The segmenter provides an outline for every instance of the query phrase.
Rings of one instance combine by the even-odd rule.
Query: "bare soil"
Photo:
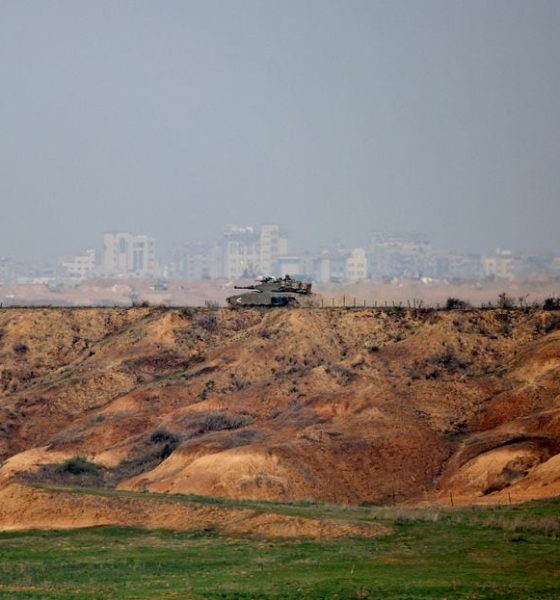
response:
[[[145,308],[0,309],[0,489],[14,490],[14,479],[91,485],[65,477],[57,467],[70,457],[82,456],[103,468],[100,484],[128,490],[189,493],[236,498],[292,500],[314,499],[354,504],[515,502],[560,494],[560,328],[556,312],[537,310],[477,310],[455,311],[351,309],[296,309],[267,311],[216,309]]]

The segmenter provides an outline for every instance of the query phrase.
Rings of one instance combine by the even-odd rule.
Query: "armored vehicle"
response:
[[[235,286],[235,289],[240,289],[251,290],[250,292],[232,296],[226,299],[229,305],[235,308],[246,307],[281,307],[298,306],[302,303],[298,300],[302,296],[310,296],[312,284],[293,279],[288,275],[283,278],[277,278],[267,277],[260,280],[254,285],[244,286]]]

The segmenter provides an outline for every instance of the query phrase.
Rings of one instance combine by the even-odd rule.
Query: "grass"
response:
[[[252,507],[258,510],[315,516],[329,516],[349,520],[377,520],[393,524],[393,533],[379,538],[320,541],[298,539],[290,540],[227,536],[211,531],[178,532],[109,527],[44,532],[36,531],[0,533],[0,598],[43,599],[57,598],[76,599],[110,598],[123,599],[220,599],[257,600],[379,598],[410,600],[433,599],[555,599],[560,597],[560,533],[543,525],[559,518],[560,504],[556,501],[538,502],[517,506],[450,510],[350,507],[309,503],[288,504],[210,499],[217,504]],[[172,502],[209,502],[201,497],[176,495],[161,501]],[[156,498],[158,494],[140,494]]]
[[[538,531],[550,536],[560,538],[560,497],[518,504],[504,505],[484,505],[454,508],[442,506],[430,508],[414,508],[403,506],[390,507],[384,506],[359,506],[344,504],[337,504],[311,500],[288,501],[282,502],[258,500],[250,500],[203,496],[193,494],[142,492],[119,490],[114,488],[75,486],[32,482],[33,486],[41,489],[93,496],[149,499],[161,502],[213,505],[235,508],[251,509],[258,512],[356,522],[370,522],[375,521],[389,524],[423,522],[436,523],[440,522],[452,525],[474,525],[482,527],[494,527],[505,531],[526,530]]]

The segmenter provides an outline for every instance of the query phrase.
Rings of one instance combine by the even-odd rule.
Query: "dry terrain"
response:
[[[129,306],[133,303],[161,304],[175,306],[203,306],[209,302],[224,306],[227,297],[233,294],[235,284],[253,284],[253,280],[238,281],[224,280],[170,280],[166,290],[157,289],[156,280],[140,279],[93,279],[54,287],[41,283],[19,283],[0,285],[0,302],[5,306],[38,305],[67,306]],[[455,281],[420,279],[396,279],[390,282],[379,280],[366,280],[351,284],[314,284],[314,290],[322,297],[325,306],[337,306],[357,304],[370,306],[386,304],[401,303],[405,305],[421,302],[425,305],[444,306],[448,297],[458,297],[468,301],[475,307],[495,300],[499,293],[505,292],[516,301],[530,304],[558,294],[558,280],[548,279],[529,281]]]
[[[560,495],[560,312],[537,310],[456,310],[296,309],[284,310],[175,309],[147,308],[0,309],[0,528],[58,526],[112,523],[188,527],[193,514],[169,509],[154,522],[148,505],[118,505],[113,500],[83,501],[36,485],[80,486],[281,501],[313,499],[350,504],[503,503]],[[206,508],[199,518],[218,521],[227,531],[256,529],[255,517],[244,513],[209,515]],[[258,525],[287,534],[294,528],[314,532],[336,525],[268,521]],[[67,461],[79,455],[87,461]]]

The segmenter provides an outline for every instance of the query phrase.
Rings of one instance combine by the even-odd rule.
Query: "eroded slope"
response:
[[[523,499],[560,493],[560,339],[556,314],[542,311],[398,311],[322,309],[259,312],[203,309],[101,309],[0,310],[0,428],[1,482],[17,478],[114,486],[126,489],[270,499],[318,498],[337,502],[388,502],[455,497],[457,501]],[[73,474],[51,465],[79,454],[104,467],[88,474]]]

